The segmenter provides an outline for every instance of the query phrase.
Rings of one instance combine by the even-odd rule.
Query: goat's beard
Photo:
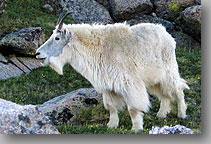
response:
[[[48,65],[60,75],[63,75],[63,68],[64,64],[62,62],[59,58],[60,57],[50,57],[48,61]]]
[[[46,58],[42,60],[42,64],[45,66],[48,66],[49,64],[49,58]]]

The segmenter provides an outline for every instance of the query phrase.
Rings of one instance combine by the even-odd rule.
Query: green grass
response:
[[[32,27],[39,27],[39,26],[45,29],[46,39],[51,35],[52,31],[55,27],[57,22],[58,16],[53,13],[51,13],[46,9],[42,7],[45,3],[45,1],[41,0],[9,0],[6,9],[5,13],[3,13],[0,17],[0,35],[4,35],[20,30],[21,28]],[[64,23],[72,23],[74,22],[70,19],[66,19]]]
[[[64,76],[60,76],[49,67],[44,67],[34,70],[29,75],[23,75],[17,78],[13,78],[6,80],[0,80],[0,98],[14,102],[22,105],[31,104],[41,104],[53,98],[77,89],[82,88],[92,87],[91,84],[78,73],[69,65],[65,65],[64,70]],[[190,117],[184,120],[177,118],[177,111],[176,102],[173,102],[172,111],[166,119],[157,119],[156,114],[159,109],[159,103],[158,99],[154,97],[152,103],[152,107],[149,113],[145,114],[144,119],[144,130],[139,133],[142,134],[147,134],[152,127],[153,126],[159,126],[161,127],[165,125],[174,126],[178,124],[183,125],[192,129],[197,133],[201,133],[201,50],[187,50],[179,47],[176,49],[177,59],[181,75],[188,83],[190,90],[185,90],[185,99],[188,106],[187,113]],[[0,18],[0,34],[3,35],[16,31],[22,28],[34,26],[42,26],[46,31],[46,38],[49,37],[56,24],[58,16],[54,15],[54,13],[50,13],[41,7],[45,4],[43,0],[10,0],[5,13]],[[70,125],[65,125],[57,126],[58,130],[63,134],[91,133],[92,134],[134,134],[134,132],[130,130],[132,126],[128,112],[125,110],[119,113],[120,119],[120,126],[116,129],[107,129],[106,124],[108,122],[109,114],[104,108],[102,102],[99,105],[91,107],[83,111],[81,115],[78,115],[75,122]],[[71,23],[71,20],[67,20],[66,23]]]

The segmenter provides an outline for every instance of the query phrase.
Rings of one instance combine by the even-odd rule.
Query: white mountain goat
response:
[[[48,65],[54,69],[58,74],[63,75],[63,66],[67,63],[71,64],[73,68],[91,82],[91,83],[97,91],[103,94],[103,100],[105,108],[110,111],[110,119],[107,125],[110,128],[114,128],[118,127],[119,121],[118,114],[118,110],[122,110],[126,103],[132,121],[134,131],[143,130],[143,112],[148,112],[150,105],[149,97],[147,91],[151,94],[157,96],[161,102],[159,111],[156,117],[165,118],[171,109],[171,101],[175,99],[178,101],[178,117],[182,118],[186,117],[186,107],[183,90],[189,88],[184,79],[181,78],[179,74],[177,60],[176,62],[175,49],[176,45],[175,41],[165,28],[159,24],[143,23],[134,26],[130,26],[124,23],[101,25],[95,24],[91,25],[87,24],[73,24],[65,25],[63,22],[68,13],[58,20],[58,24],[50,37],[36,52],[36,57],[44,60],[44,65]]]

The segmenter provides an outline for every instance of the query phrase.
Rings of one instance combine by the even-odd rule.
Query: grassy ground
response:
[[[34,70],[29,74],[21,76],[18,78],[13,78],[6,80],[0,82],[0,98],[2,98],[22,105],[29,104],[40,104],[55,97],[83,87],[92,87],[91,84],[75,71],[74,71],[70,65],[66,65],[64,68],[64,76],[60,76],[49,67],[45,67]],[[177,60],[179,64],[181,76],[186,79],[191,89],[185,91],[185,98],[188,105],[187,113],[190,117],[184,120],[176,118],[177,113],[176,102],[173,103],[172,111],[166,119],[157,119],[156,114],[159,109],[159,101],[154,97],[152,101],[152,107],[149,113],[145,114],[144,119],[144,129],[140,134],[147,134],[152,127],[153,126],[165,126],[163,125],[173,126],[180,124],[192,129],[197,133],[201,133],[201,58],[201,54],[200,50],[188,50],[178,47],[176,50],[177,56]],[[2,35],[19,30],[21,28],[36,26],[42,26],[46,31],[46,38],[48,38],[55,26],[57,20],[57,16],[43,8],[44,2],[41,0],[9,0],[6,12],[0,18],[0,34]],[[106,125],[109,115],[107,111],[103,107],[103,103],[85,110],[77,118],[78,125],[67,125],[57,126],[59,131],[64,134],[82,133],[105,134],[133,134],[134,132],[130,130],[132,126],[130,118],[126,110],[120,112],[120,126],[116,129],[107,129]],[[66,23],[71,23],[71,20],[67,20]]]

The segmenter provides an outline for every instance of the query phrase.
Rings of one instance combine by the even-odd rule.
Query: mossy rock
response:
[[[0,41],[0,46],[3,50],[1,51],[8,51],[6,52],[14,51],[18,53],[29,55],[34,55],[36,49],[40,46],[45,42],[44,33],[44,29],[40,27],[31,27],[29,28],[25,28],[13,33],[7,35],[3,37]]]
[[[157,11],[155,11],[158,16],[167,20],[174,21],[184,9],[190,6],[196,5],[198,3],[194,0],[170,0],[172,1],[166,0],[158,0],[154,2],[154,3],[156,10]]]
[[[184,32],[192,36],[196,41],[201,42],[201,5],[194,5],[196,6],[192,6],[187,8],[182,12],[178,18],[177,17],[176,23],[181,26]]]

